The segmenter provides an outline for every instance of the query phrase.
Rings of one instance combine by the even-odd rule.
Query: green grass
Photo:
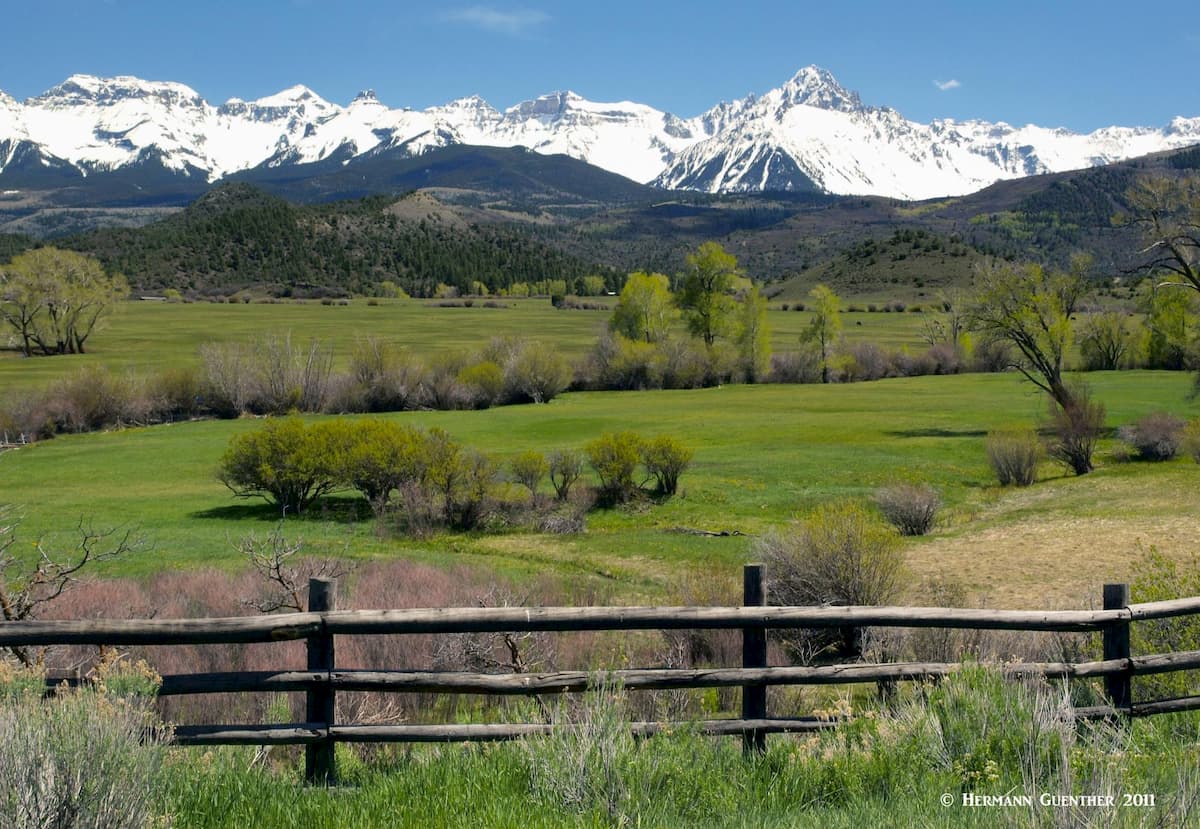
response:
[[[663,598],[685,573],[717,569],[732,572],[751,555],[753,537],[786,526],[795,516],[830,498],[867,498],[876,487],[902,478],[928,481],[940,490],[946,503],[940,528],[931,536],[906,542],[914,579],[940,572],[958,573],[971,588],[1026,604],[1052,597],[1077,596],[1077,587],[1127,575],[1138,546],[1156,544],[1173,555],[1196,549],[1200,534],[1184,519],[1200,506],[1194,462],[1185,458],[1162,464],[1118,462],[1113,439],[1101,443],[1098,472],[1076,479],[1047,464],[1040,483],[1025,491],[994,488],[983,452],[983,438],[990,429],[1033,422],[1044,410],[1043,400],[1015,375],[960,375],[829,386],[736,386],[690,391],[567,394],[544,406],[514,406],[475,412],[415,412],[385,416],[406,423],[445,428],[455,439],[504,459],[529,448],[579,447],[604,431],[623,430],[677,435],[696,450],[693,465],[682,477],[680,495],[666,502],[591,513],[587,532],[573,536],[514,533],[495,535],[444,534],[422,542],[379,537],[358,499],[334,497],[289,522],[286,533],[302,535],[311,554],[362,557],[404,556],[441,564],[472,563],[515,578],[547,573],[582,582],[601,582],[628,599]],[[196,422],[64,437],[0,454],[0,502],[19,506],[23,545],[43,536],[55,548],[68,548],[78,521],[137,529],[154,550],[110,566],[108,573],[141,576],[169,567],[241,567],[231,542],[250,532],[268,531],[278,517],[261,501],[237,499],[214,478],[218,461],[232,435],[259,427],[256,420]],[[1188,400],[1189,376],[1159,372],[1120,372],[1088,375],[1113,427],[1159,408],[1192,417],[1199,407]],[[707,538],[676,532],[677,527],[744,533],[737,537]],[[1074,558],[1062,550],[1082,544]]]
[[[193,827],[288,826],[675,827],[1046,826],[1081,825],[1068,817],[1087,817],[1086,825],[1180,827],[1194,824],[1200,769],[1196,715],[1157,718],[1124,728],[1063,724],[1056,709],[1062,693],[1046,685],[1036,688],[1002,680],[997,672],[969,669],[934,688],[905,687],[888,703],[864,700],[849,724],[812,737],[771,736],[765,755],[744,757],[738,739],[701,737],[683,730],[637,743],[621,731],[620,720],[585,705],[578,730],[516,744],[394,748],[364,764],[351,749],[339,753],[345,784],[334,789],[301,787],[295,755],[274,757],[275,768],[249,767],[247,750],[187,751],[171,757],[158,792],[174,825]],[[1055,808],[1040,803],[1041,795],[1114,795],[1114,807]],[[1032,795],[1031,807],[964,807],[963,792],[979,795]],[[1154,806],[1122,806],[1126,794],[1154,794]]]
[[[23,360],[16,351],[0,351],[0,388],[19,388],[40,385],[84,366],[94,365],[148,372],[168,367],[198,364],[198,346],[211,341],[251,342],[265,333],[290,332],[302,341],[310,337],[332,345],[337,364],[344,364],[357,338],[372,335],[405,347],[422,356],[479,348],[495,336],[521,336],[552,343],[570,359],[584,356],[607,326],[608,311],[558,310],[542,299],[498,299],[509,307],[485,309],[479,299],[473,307],[439,307],[429,302],[380,300],[376,306],[359,299],[346,306],[293,302],[274,304],[241,304],[130,302],[121,304],[88,341],[88,354]],[[921,314],[846,313],[846,334],[852,340],[868,339],[886,346],[920,348]],[[775,350],[793,349],[811,316],[808,312],[769,312]]]

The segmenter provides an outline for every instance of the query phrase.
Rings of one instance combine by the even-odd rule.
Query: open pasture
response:
[[[119,305],[88,342],[88,354],[23,360],[16,350],[0,350],[0,389],[37,386],[87,365],[147,372],[169,367],[196,364],[199,345],[215,341],[250,342],[266,333],[289,333],[301,343],[313,338],[333,346],[335,363],[344,364],[356,339],[372,335],[408,348],[420,356],[433,357],[437,354],[478,348],[496,336],[519,336],[551,343],[571,359],[584,355],[604,330],[610,317],[607,310],[560,310],[553,307],[547,298],[523,299],[500,298],[504,307],[486,308],[478,298],[471,307],[442,307],[429,300],[378,300],[374,306],[359,298],[346,305],[323,305],[317,301],[250,304],[127,302]],[[851,340],[869,340],[883,346],[923,348],[920,333],[922,313],[844,313],[846,336]],[[769,314],[774,350],[793,349],[812,316],[807,312],[773,310]],[[588,302],[612,302],[612,298],[588,298]]]
[[[876,487],[900,480],[926,480],[939,489],[945,502],[940,525],[931,536],[906,542],[914,600],[924,577],[952,575],[995,607],[1077,603],[1105,580],[1127,580],[1140,549],[1153,545],[1175,557],[1190,558],[1200,546],[1200,491],[1194,483],[1200,470],[1189,457],[1158,464],[1121,461],[1115,437],[1101,442],[1096,473],[1076,478],[1047,463],[1033,488],[1002,490],[995,486],[983,452],[984,435],[994,428],[1030,424],[1043,413],[1044,401],[1012,374],[912,378],[833,386],[733,386],[693,391],[572,393],[541,406],[509,406],[484,411],[418,412],[385,415],[407,423],[442,427],[462,443],[504,459],[526,449],[577,448],[606,430],[676,435],[696,450],[693,465],[682,477],[680,495],[666,502],[591,513],[584,534],[444,534],[422,541],[381,537],[360,500],[336,496],[285,522],[285,535],[303,537],[308,554],[362,558],[404,556],[431,562],[473,564],[518,578],[545,573],[631,601],[670,599],[688,574],[736,571],[752,554],[753,537],[784,528],[795,516],[830,498],[869,498]],[[23,552],[32,553],[31,541],[44,536],[51,548],[67,549],[78,521],[135,529],[153,549],[109,566],[109,574],[142,575],[168,568],[242,567],[233,542],[251,532],[265,536],[279,517],[261,501],[237,499],[214,477],[218,460],[232,435],[258,428],[257,420],[194,422],[61,438],[0,454],[0,502],[18,505]],[[1200,406],[1187,398],[1191,379],[1184,374],[1140,371],[1088,375],[1096,395],[1108,408],[1108,425],[1115,427],[1156,409],[1194,417]],[[738,534],[708,538],[679,531],[684,528]]]

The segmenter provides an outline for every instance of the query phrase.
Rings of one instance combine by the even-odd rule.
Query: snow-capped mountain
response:
[[[500,111],[474,96],[422,111],[388,108],[369,90],[342,107],[300,85],[252,102],[234,99],[215,107],[184,84],[75,75],[42,95],[19,102],[0,91],[0,183],[6,172],[43,168],[80,177],[155,163],[173,175],[210,182],[239,171],[323,162],[345,164],[360,156],[388,151],[412,156],[453,144],[528,148],[540,153],[563,153],[643,183],[716,192],[815,189],[838,194],[872,194],[911,199],[966,194],[1000,179],[1081,168],[1200,142],[1200,117],[1177,118],[1164,128],[1110,127],[1090,133],[974,121],[937,120],[929,124],[910,121],[891,108],[867,106],[823,69],[808,66],[780,87],[761,95],[721,104],[694,118],[682,118],[635,102],[596,103],[570,92],[551,93]]]

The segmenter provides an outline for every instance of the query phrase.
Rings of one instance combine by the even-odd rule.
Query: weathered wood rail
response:
[[[305,744],[307,778],[311,783],[336,780],[333,746],[338,742],[449,742],[506,740],[548,733],[556,726],[544,723],[405,725],[360,725],[336,723],[336,696],[339,691],[404,692],[505,695],[582,692],[603,682],[634,690],[742,687],[741,717],[689,724],[705,734],[742,736],[746,751],[763,750],[767,734],[819,730],[837,725],[825,718],[767,716],[767,686],[878,683],[942,678],[962,667],[961,663],[858,663],[809,667],[768,667],[765,635],[769,629],[887,627],[1102,633],[1104,658],[1098,661],[1008,663],[1000,666],[1005,673],[1058,679],[1102,678],[1110,704],[1075,710],[1078,718],[1137,716],[1200,709],[1200,696],[1133,703],[1130,683],[1134,676],[1200,669],[1200,651],[1132,656],[1128,629],[1133,622],[1200,614],[1200,597],[1130,605],[1127,585],[1106,585],[1102,611],[1031,611],[920,607],[767,607],[762,566],[749,564],[744,573],[743,607],[630,607],[446,608],[395,610],[336,610],[334,582],[316,578],[310,583],[309,612],[232,618],[0,622],[0,646],[101,645],[181,645],[307,641],[307,669],[164,675],[160,695],[254,692],[306,692],[306,722],[281,725],[178,725],[174,740],[183,745],[248,744]],[[673,629],[734,629],[743,631],[743,666],[699,669],[628,669],[599,672],[565,671],[507,674],[397,670],[345,670],[336,666],[335,636],[345,635],[660,630]],[[678,724],[630,723],[633,733],[646,736]]]

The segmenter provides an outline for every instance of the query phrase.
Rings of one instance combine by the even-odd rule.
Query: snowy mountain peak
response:
[[[852,112],[864,108],[857,93],[847,90],[841,86],[830,72],[813,64],[802,69],[782,86],[780,91],[785,102],[792,105],[802,105],[845,112]]]
[[[699,116],[685,119],[633,101],[595,102],[569,91],[551,92],[500,112],[476,95],[420,111],[386,108],[369,89],[344,106],[327,101],[302,84],[250,102],[235,97],[215,108],[184,84],[77,74],[40,96],[19,102],[0,92],[0,149],[0,176],[20,146],[23,156],[49,168],[114,171],[126,166],[158,165],[171,174],[215,180],[242,169],[282,167],[319,161],[346,164],[365,153],[414,155],[454,143],[525,148],[546,154],[563,153],[640,182],[714,192],[817,189],[837,194],[870,194],[913,199],[970,193],[1001,179],[1080,168],[1200,143],[1200,117],[1178,117],[1162,128],[1110,127],[1088,133],[980,121],[937,120],[927,124],[909,121],[887,107],[866,106],[822,67],[807,66],[774,90],[715,106]]]
[[[152,100],[167,106],[205,107],[207,102],[194,90],[184,84],[173,82],[147,81],[131,76],[118,76],[106,78],[82,74],[76,74],[41,95],[29,100],[26,104],[63,105],[91,105],[110,106],[126,100]]]
[[[572,103],[583,101],[582,97],[571,91],[558,91],[540,96],[534,100],[521,102],[505,111],[510,118],[525,120],[532,119],[553,119],[563,115]]]
[[[264,97],[251,102],[254,106],[263,107],[284,107],[302,104],[314,104],[326,106],[331,105],[309,88],[303,85],[295,85],[269,96]],[[239,99],[231,99],[230,103],[237,102]]]

